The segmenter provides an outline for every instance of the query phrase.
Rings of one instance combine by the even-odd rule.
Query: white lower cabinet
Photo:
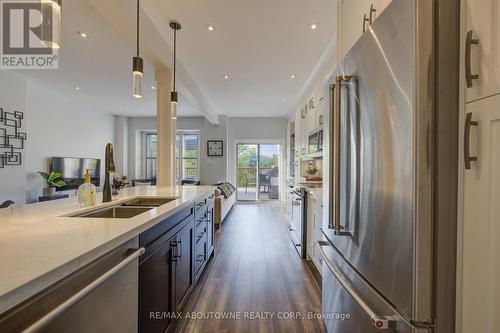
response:
[[[468,154],[473,159],[470,163],[470,168],[464,171],[464,201],[462,247],[459,243],[459,252],[462,248],[462,265],[460,274],[461,288],[459,298],[461,305],[460,314],[458,318],[462,333],[475,332],[493,333],[498,331],[500,323],[500,184],[500,95],[471,103],[466,105],[466,113],[470,115],[470,135],[467,141],[467,125],[464,126],[464,161]],[[470,152],[466,153],[469,146]]]
[[[318,241],[322,239],[321,235],[322,213],[322,200],[315,195],[308,193],[307,204],[307,247],[308,259],[312,260],[319,272],[321,273],[322,271],[321,257],[315,244]]]

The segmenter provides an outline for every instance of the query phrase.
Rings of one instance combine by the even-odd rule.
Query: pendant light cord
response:
[[[139,7],[139,0],[137,0],[137,5],[136,22],[136,34],[137,52],[137,57],[139,57]]]
[[[173,82],[173,90],[176,91],[176,34],[177,30],[174,29],[174,61]]]

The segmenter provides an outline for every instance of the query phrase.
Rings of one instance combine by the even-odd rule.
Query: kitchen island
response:
[[[183,210],[189,212],[182,218],[193,225],[190,236],[193,241],[197,233],[199,222],[214,222],[209,216],[209,199],[213,198],[214,187],[206,186],[160,187],[149,186],[124,189],[109,203],[101,203],[89,208],[79,208],[76,198],[72,198],[17,207],[0,213],[0,299],[0,315],[15,307],[93,262],[128,242],[136,246],[146,246],[140,237],[145,234],[149,236],[150,230],[158,230],[159,226],[172,217],[179,216]],[[167,198],[171,201],[129,218],[85,217],[73,216],[76,214],[83,215],[103,208],[120,205],[136,198]],[[193,242],[192,266],[189,262],[187,267],[193,271],[195,266],[195,246]],[[206,226],[200,237],[209,237]],[[204,258],[208,257],[205,244]],[[197,219],[195,236],[194,219]],[[167,227],[162,232],[167,233]],[[198,272],[191,274],[199,276]]]

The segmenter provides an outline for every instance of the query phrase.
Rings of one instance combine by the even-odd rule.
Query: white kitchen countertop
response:
[[[118,196],[113,197],[113,202],[104,204],[100,203],[91,208],[79,208],[76,197],[4,209],[0,214],[0,314],[4,312],[75,271],[155,225],[179,210],[185,207],[197,197],[215,190],[215,187],[208,186],[159,187],[150,186],[123,189]],[[122,201],[145,196],[178,197],[178,199],[128,219],[106,218],[81,218],[63,216],[114,205]],[[97,202],[102,201],[102,193],[98,193]]]
[[[310,187],[306,186],[308,185],[303,185],[303,186],[308,193],[312,196],[314,196],[317,200],[322,201],[323,195],[323,188],[319,188],[315,187],[316,188]]]

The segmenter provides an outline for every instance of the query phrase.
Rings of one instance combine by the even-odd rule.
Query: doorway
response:
[[[280,144],[272,144],[238,143],[237,146],[236,176],[237,180],[237,200],[242,201],[266,201],[279,200],[280,196],[280,174],[279,170],[280,156]]]

